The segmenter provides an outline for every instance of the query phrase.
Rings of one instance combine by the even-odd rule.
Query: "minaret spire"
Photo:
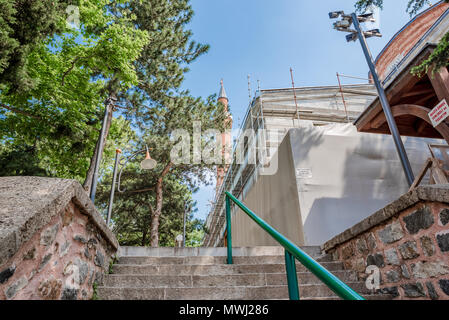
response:
[[[221,79],[220,84],[221,86],[219,94],[218,101],[221,101],[227,107],[229,99],[228,98],[224,87],[223,80],[224,79]]]
[[[228,169],[231,159],[231,151],[232,147],[231,136],[230,130],[232,129],[232,117],[230,113],[228,108],[229,100],[226,93],[223,82],[223,79],[221,79],[220,84],[221,85],[218,100],[220,102],[224,105],[224,111],[226,115],[226,119],[224,121],[225,132],[221,133],[222,150],[222,154],[223,160],[222,164],[217,166],[217,177],[216,192],[219,192],[220,188],[223,183],[224,178]]]

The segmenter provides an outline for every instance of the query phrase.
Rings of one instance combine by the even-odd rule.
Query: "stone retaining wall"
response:
[[[118,242],[105,223],[78,182],[69,180],[29,177],[1,177],[0,182],[0,299],[27,300],[34,299],[64,300],[91,299],[94,292],[94,282],[99,283],[109,268],[109,263],[118,248]]]
[[[380,289],[385,293],[390,293],[397,299],[418,299],[449,300],[449,186],[425,186],[407,194],[357,225],[324,244],[323,249],[329,253],[333,253],[334,257],[344,262],[345,268],[357,271],[362,278],[368,278],[367,267],[372,265],[378,267],[380,271]]]

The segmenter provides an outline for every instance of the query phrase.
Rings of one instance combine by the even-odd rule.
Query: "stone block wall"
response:
[[[28,177],[0,177],[0,300],[59,300],[91,299],[94,293],[94,283],[101,283],[103,275],[108,272],[110,262],[118,248],[118,242],[110,231],[78,182],[69,180]]]
[[[418,299],[449,300],[449,186],[425,186],[407,194],[365,220],[326,243],[323,248],[326,252],[334,254],[334,258],[342,260],[346,269],[357,271],[362,279],[367,278],[371,272],[367,272],[367,266],[376,266],[380,272],[380,290],[385,293],[392,294],[395,299]]]

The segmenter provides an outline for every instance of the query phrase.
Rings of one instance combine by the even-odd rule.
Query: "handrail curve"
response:
[[[329,288],[344,300],[366,300],[342,281],[330,272],[301,249],[295,244],[254,213],[229,192],[226,192],[226,206],[227,228],[227,239],[228,255],[227,260],[228,264],[232,264],[232,245],[231,214],[230,205],[231,200],[244,212],[264,230],[274,238],[285,250],[287,275],[290,299],[293,300],[299,300],[299,296],[296,271],[295,265],[292,257],[296,259],[300,262]]]

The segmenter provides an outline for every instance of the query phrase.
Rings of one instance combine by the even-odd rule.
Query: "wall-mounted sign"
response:
[[[296,170],[296,175],[298,179],[309,179],[313,178],[312,171],[311,169],[307,168],[299,168],[297,169]]]
[[[442,123],[445,119],[449,117],[449,107],[445,99],[443,99],[428,115],[434,127],[436,127]]]

